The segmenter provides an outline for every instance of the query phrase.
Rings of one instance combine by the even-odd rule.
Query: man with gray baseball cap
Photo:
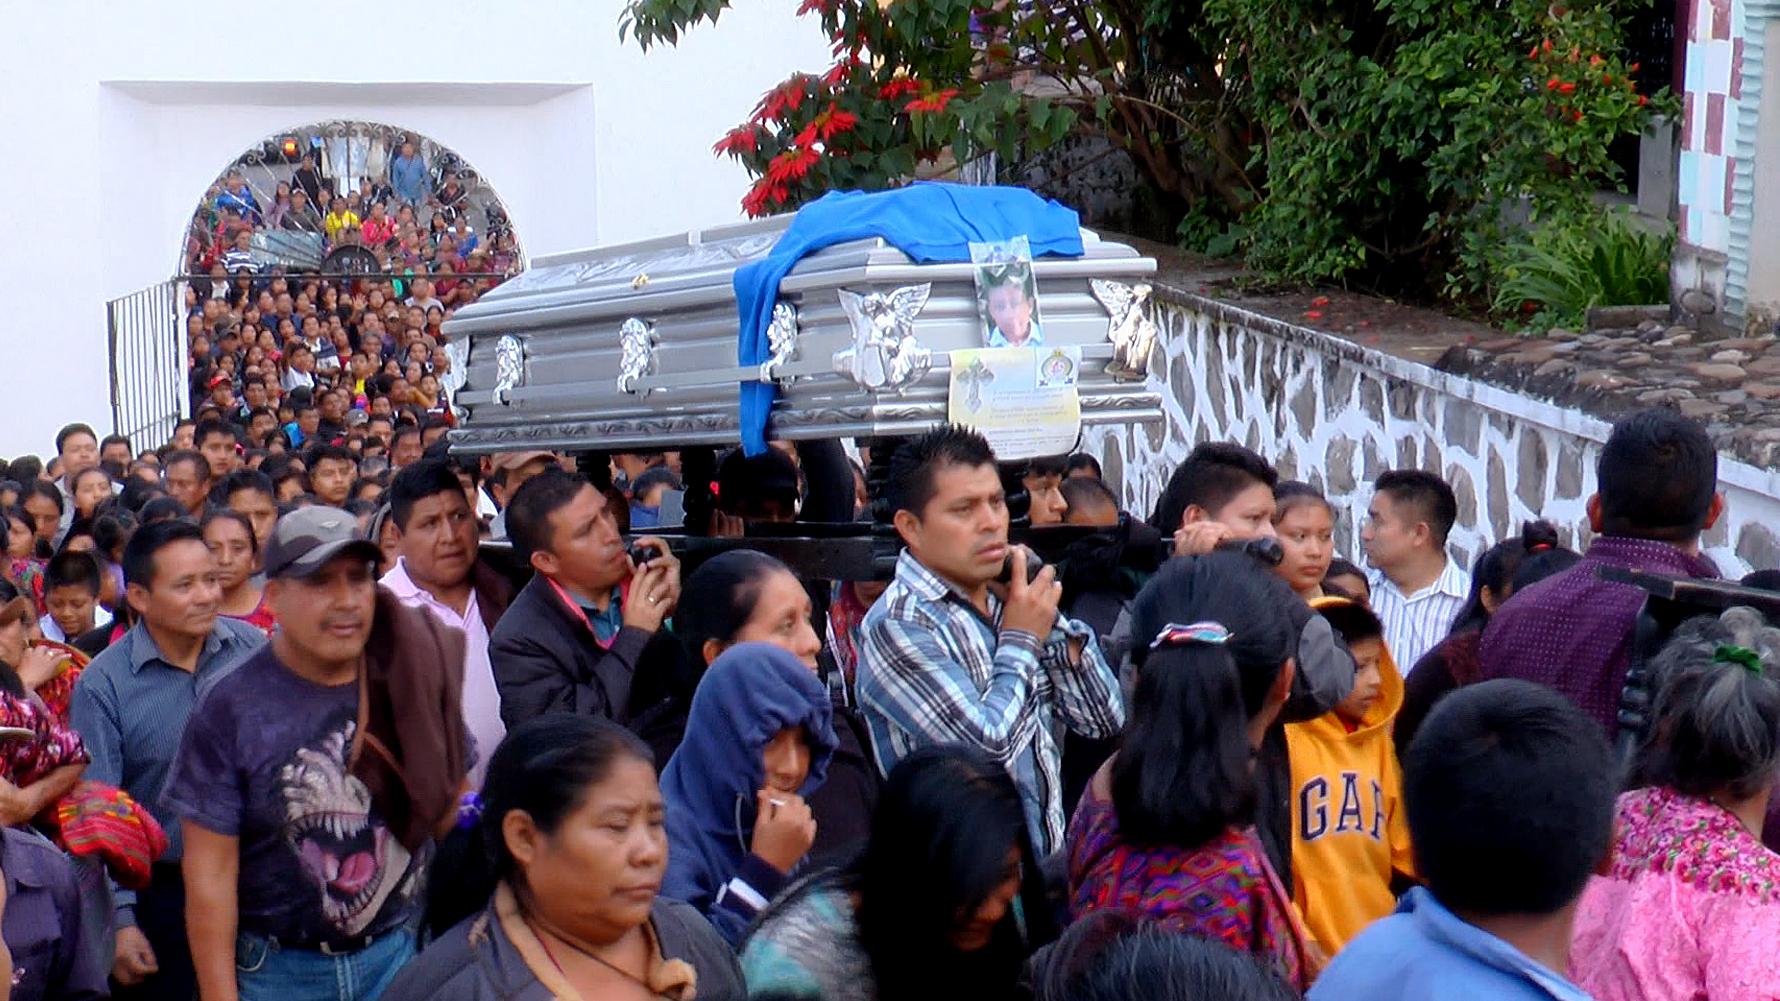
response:
[[[338,509],[315,505],[281,517],[265,547],[266,599],[280,623],[269,645],[201,693],[163,793],[163,803],[184,825],[190,945],[203,998],[336,1000],[336,984],[353,984],[352,998],[377,997],[415,950],[413,932],[424,898],[425,871],[435,839],[449,829],[465,779],[469,742],[461,714],[463,636],[378,588],[374,574],[377,546],[358,535],[356,518]]]

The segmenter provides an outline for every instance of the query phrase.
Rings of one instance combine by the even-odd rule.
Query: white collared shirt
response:
[[[51,615],[46,613],[39,618],[39,626],[45,639],[60,643],[70,643],[79,638],[66,636]],[[94,629],[110,625],[113,620],[112,614],[104,606],[95,604],[94,613]]]
[[[1367,574],[1371,591],[1370,607],[1382,622],[1385,644],[1405,678],[1422,657],[1448,635],[1454,620],[1468,598],[1471,585],[1471,574],[1448,556],[1444,569],[1431,585],[1407,596],[1381,570],[1373,569]]]
[[[480,789],[489,760],[506,731],[500,714],[500,702],[489,655],[489,633],[480,613],[477,594],[472,586],[463,616],[415,583],[406,572],[404,560],[399,557],[395,565],[380,582],[405,604],[429,610],[444,623],[465,633],[465,654],[462,708],[465,723],[476,745],[477,761],[470,773],[471,783]]]

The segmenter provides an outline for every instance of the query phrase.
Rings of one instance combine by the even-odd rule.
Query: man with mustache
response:
[[[414,936],[433,842],[449,830],[466,784],[468,738],[460,711],[463,634],[379,591],[372,570],[379,549],[358,535],[353,515],[316,505],[281,518],[264,552],[265,594],[280,623],[269,644],[232,671],[206,683],[186,729],[161,802],[181,820],[186,846],[187,925],[202,1001],[336,1001],[377,997],[416,950]]]
[[[1105,662],[1091,628],[1057,613],[1062,589],[1051,566],[1027,582],[1027,551],[1008,545],[1009,516],[994,453],[980,433],[955,425],[938,429],[904,443],[892,459],[889,481],[894,525],[907,547],[898,560],[895,578],[862,622],[857,690],[880,767],[886,772],[910,751],[929,744],[963,742],[983,749],[1005,763],[1020,789],[1034,842],[1042,856],[1061,846],[1065,829],[1057,724],[1089,738],[1110,738],[1124,726],[1124,709],[1116,677]],[[1011,553],[1012,575],[1005,585],[996,583]]]
[[[398,557],[395,566],[381,579],[382,585],[407,605],[428,610],[446,625],[465,633],[464,685],[464,719],[475,741],[481,766],[471,771],[472,783],[480,787],[483,767],[506,732],[500,714],[501,703],[489,657],[489,635],[512,600],[512,589],[504,577],[478,559],[478,520],[456,471],[446,459],[426,459],[399,470],[389,488],[390,517],[396,528]]]

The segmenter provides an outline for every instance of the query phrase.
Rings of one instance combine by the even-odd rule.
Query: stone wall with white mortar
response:
[[[1242,442],[1274,462],[1284,478],[1305,480],[1324,491],[1337,509],[1337,550],[1352,560],[1361,555],[1359,532],[1376,474],[1392,467],[1418,467],[1438,472],[1455,486],[1460,520],[1449,541],[1454,555],[1468,566],[1478,553],[1534,517],[1552,520],[1570,546],[1586,545],[1590,534],[1584,505],[1594,490],[1594,466],[1610,425],[1582,413],[1369,349],[1346,340],[1202,296],[1159,287],[1153,306],[1162,337],[1150,375],[1162,388],[1168,417],[1161,426],[1092,428],[1082,446],[1102,459],[1108,483],[1120,485],[1127,509],[1147,516],[1173,470],[1195,444],[1212,439]],[[1778,474],[1720,456],[1720,484],[1727,501],[1726,515],[1705,537],[1706,549],[1728,575],[1780,565],[1780,486]]]

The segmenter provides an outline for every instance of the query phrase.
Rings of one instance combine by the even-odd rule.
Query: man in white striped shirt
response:
[[[1449,484],[1433,473],[1412,469],[1387,471],[1378,477],[1362,536],[1370,566],[1371,606],[1383,624],[1385,641],[1394,659],[1406,676],[1423,656],[1446,636],[1471,587],[1471,574],[1447,556],[1446,541],[1457,516],[1457,501]]]

